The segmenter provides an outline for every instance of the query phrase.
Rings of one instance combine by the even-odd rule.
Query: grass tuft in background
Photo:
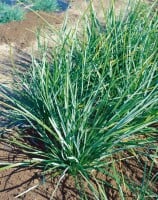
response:
[[[1,3],[0,1],[0,24],[5,23],[7,23],[13,21],[18,21],[23,19],[24,17],[24,13],[23,9],[15,6],[12,7],[4,3]]]

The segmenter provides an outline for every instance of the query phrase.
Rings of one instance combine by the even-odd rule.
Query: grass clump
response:
[[[31,158],[31,160],[25,160],[18,163],[6,163],[2,169],[18,166],[25,167],[32,166],[42,169],[44,175],[49,172],[53,176],[54,171],[61,174],[58,185],[67,174],[77,177],[75,180],[83,180],[87,182],[91,190],[94,191],[95,199],[100,199],[100,195],[107,197],[100,184],[100,180],[96,180],[99,185],[99,193],[93,186],[90,181],[94,171],[96,171],[109,176],[116,181],[115,189],[119,191],[121,198],[125,197],[122,185],[126,179],[119,176],[114,164],[120,160],[119,155],[123,155],[121,159],[129,159],[122,153],[129,152],[137,158],[142,156],[142,152],[140,148],[156,150],[154,143],[156,142],[157,130],[155,125],[158,121],[158,74],[157,63],[158,59],[157,54],[157,24],[158,20],[156,15],[151,9],[143,7],[137,3],[129,12],[127,16],[121,16],[116,18],[113,7],[106,12],[104,20],[105,26],[102,26],[98,20],[91,6],[89,14],[85,19],[85,24],[82,30],[82,34],[78,35],[77,30],[68,33],[62,32],[59,45],[47,52],[45,48],[40,61],[33,58],[32,65],[26,74],[21,77],[21,82],[17,81],[16,86],[12,91],[3,86],[1,92],[2,97],[1,104],[10,109],[13,116],[12,121],[12,126],[18,126],[20,131],[12,138],[2,139],[17,147]],[[143,154],[150,159],[153,155],[149,152]],[[147,188],[143,194],[145,196],[149,194]],[[149,195],[156,195],[152,190]],[[129,190],[133,186],[127,186]],[[110,165],[110,173],[108,170]],[[105,182],[101,184],[109,184]]]
[[[0,1],[0,24],[3,23],[7,23],[13,21],[18,21],[23,19],[24,17],[24,13],[23,9],[15,6],[12,6],[12,7],[4,3],[1,3]]]
[[[50,12],[60,10],[60,8],[58,4],[57,0],[44,0],[46,1],[40,0],[28,0],[30,1],[25,0],[21,0],[19,1],[25,4],[29,4],[33,6],[31,7],[33,10],[40,11]]]
[[[44,0],[46,1],[40,0],[33,0],[33,5],[32,9],[36,10],[40,10],[48,12],[59,10],[58,4],[56,0]]]

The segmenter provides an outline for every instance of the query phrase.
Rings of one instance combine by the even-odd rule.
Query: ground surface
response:
[[[33,13],[28,13],[25,20],[20,22],[13,22],[4,25],[0,25],[0,83],[9,84],[11,87],[12,77],[12,73],[15,67],[21,66],[25,68],[29,66],[31,59],[30,55],[32,51],[36,52],[37,49],[35,33],[38,27],[42,28],[45,27],[44,21],[37,15]],[[0,199],[9,200],[13,200],[15,196],[31,187],[41,183],[41,177],[38,176],[39,173],[38,170],[26,169],[28,170],[18,169],[8,170],[0,173]],[[28,193],[19,199],[28,200],[44,200],[49,199],[54,188],[56,184],[57,179],[52,179],[45,184],[34,190]],[[79,198],[73,182],[71,178],[67,178],[67,180],[64,180],[59,189],[56,195],[56,200],[74,200]],[[68,11],[69,21],[69,26],[73,27],[87,6],[84,0],[77,0],[72,2],[71,7]],[[136,182],[142,178],[143,174],[143,169],[138,169],[138,164],[134,161],[126,161],[129,163],[124,163],[124,166],[123,170],[126,171],[128,176],[134,176]],[[16,159],[20,159],[21,155],[9,147],[8,147],[1,143],[0,146],[0,161],[12,161]],[[60,29],[64,19],[65,13],[60,13],[48,14],[42,12],[38,13],[49,22],[54,28]],[[120,199],[115,192],[109,189],[108,193],[109,195],[109,199],[115,200]],[[116,12],[125,7],[125,2],[121,0],[116,3]],[[94,2],[97,11],[101,17],[100,6],[98,0]],[[127,192],[128,196],[128,200],[133,199],[132,194]],[[0,116],[0,128],[3,128],[3,121]],[[109,6],[109,1],[104,1],[104,6],[107,7]]]

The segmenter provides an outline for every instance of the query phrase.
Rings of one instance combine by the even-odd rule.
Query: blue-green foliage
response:
[[[4,3],[1,3],[0,1],[0,23],[6,23],[11,21],[15,21],[22,20],[24,17],[24,12],[22,8],[16,7],[14,6],[12,7]]]
[[[0,104],[7,108],[4,114],[7,119],[11,117],[11,125],[19,130],[15,136],[6,138],[5,143],[11,144],[31,157],[31,160],[25,160],[15,164],[11,163],[0,163],[0,171],[6,169],[14,167],[36,167],[42,170],[42,174],[52,173],[52,175],[61,174],[57,187],[62,179],[68,174],[74,176],[77,182],[86,180],[91,191],[94,184],[91,181],[95,171],[108,176],[110,180],[114,180],[116,184],[112,185],[119,191],[121,199],[124,199],[124,185],[133,193],[133,199],[143,200],[155,195],[148,186],[148,176],[146,179],[146,168],[142,184],[136,185],[135,180],[128,176],[122,171],[117,169],[115,165],[119,164],[121,160],[128,160],[133,156],[143,167],[143,162],[144,156],[154,159],[153,152],[157,149],[158,99],[158,70],[157,66],[158,60],[157,50],[158,42],[155,38],[158,38],[157,26],[158,22],[157,13],[141,4],[132,5],[127,16],[121,16],[116,18],[113,7],[106,12],[104,21],[101,24],[91,6],[83,22],[82,31],[78,34],[77,29],[72,31],[66,31],[60,32],[58,43],[55,47],[46,49],[39,41],[39,51],[43,54],[36,59],[33,57],[31,66],[25,74],[18,76],[15,86],[10,89],[1,84],[0,97]],[[101,197],[104,192],[97,194],[97,191],[93,189],[95,195],[95,199],[107,199],[106,194]],[[101,188],[104,184],[99,177],[97,188]],[[51,41],[52,37],[46,37]],[[6,130],[11,127],[7,126]],[[4,141],[1,137],[0,141]],[[80,187],[80,183],[76,186]]]
[[[58,4],[56,0],[44,0],[46,1],[40,0],[32,0],[33,4],[33,9],[36,10],[40,10],[49,12],[57,10],[59,10]]]

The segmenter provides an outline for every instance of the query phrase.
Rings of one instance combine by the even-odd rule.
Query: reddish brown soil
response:
[[[58,175],[54,178],[50,179],[45,182],[43,178],[40,174],[40,170],[36,169],[20,169],[16,168],[11,170],[6,170],[0,173],[0,195],[1,199],[10,200],[14,200],[15,196],[21,193],[38,184],[42,184],[40,186],[30,191],[17,199],[28,200],[48,200],[55,188],[60,177]],[[131,180],[136,184],[141,184],[143,179],[144,173],[144,167],[146,162],[146,172],[148,173],[150,170],[150,160],[144,157],[141,161],[141,166],[138,158],[133,157],[133,155],[129,153],[125,153],[122,157],[131,157],[130,159],[126,159],[114,164],[116,165],[116,170],[123,174]],[[80,195],[75,186],[74,181],[72,177],[66,176],[61,182],[54,198],[56,200],[80,200]],[[1,143],[0,148],[0,160],[8,162],[14,162],[18,160],[22,160],[27,157],[14,149]],[[119,196],[117,191],[105,185],[104,188],[108,197],[108,200],[122,200]],[[127,200],[137,200],[137,191],[134,187],[132,192],[129,192],[128,188],[125,185],[121,184]],[[106,181],[116,187],[116,182],[109,177],[101,174],[93,173],[93,177],[94,176],[102,180]],[[95,199],[91,192],[87,187],[87,183],[83,183],[85,190],[89,200],[95,200]],[[156,179],[156,174],[158,170],[158,166],[154,165],[149,180]],[[149,187],[156,193],[158,193],[158,182],[153,185],[152,182],[149,182]],[[109,170],[113,167],[109,165]],[[156,198],[146,198],[152,200]],[[93,185],[97,187],[94,181]]]
[[[41,183],[42,178],[38,175],[39,171],[40,170],[30,169],[19,169],[15,168],[17,169],[3,171],[3,173],[0,173],[0,199],[10,200],[14,200],[15,196],[28,189],[40,183]],[[48,181],[44,184],[26,194],[19,198],[17,199],[30,200],[44,200],[49,199],[55,187],[57,182],[57,178]],[[63,198],[71,200],[72,199],[74,200],[78,197],[75,193],[75,188],[73,188],[72,181],[67,179],[60,187],[60,190],[58,190],[55,198],[53,199],[60,199],[62,200]],[[13,161],[16,159],[21,159],[25,157],[19,153],[17,157],[17,153],[12,150],[14,149],[6,149],[6,146],[5,146],[1,144],[0,152],[1,150],[0,160],[7,161]],[[76,198],[72,197],[76,196]]]
[[[30,55],[32,47],[35,42],[35,33],[37,28],[41,28],[45,27],[45,23],[40,17],[33,13],[27,13],[25,21],[16,22],[12,22],[4,25],[0,25],[0,83],[10,84],[12,79],[11,73],[13,65],[23,67],[25,68],[30,65],[31,60]],[[15,196],[24,191],[36,185],[41,182],[40,171],[36,169],[18,169],[17,168],[10,170],[6,170],[0,173],[0,199],[7,200],[11,200],[15,199]],[[50,198],[51,194],[56,186],[59,177],[48,181],[44,184],[17,199],[28,200],[47,200]],[[121,172],[125,174],[131,179],[133,179],[136,183],[140,183],[142,181],[143,173],[143,166],[140,166],[136,158],[120,162],[117,166],[117,169]],[[57,200],[75,200],[79,199],[79,195],[74,185],[74,180],[70,177],[66,177],[61,183],[57,192],[54,199]],[[18,153],[11,148],[1,143],[0,146],[0,161],[14,161],[18,159],[24,159],[24,155],[21,155],[18,151]],[[83,0],[79,0],[72,3],[72,7],[69,11],[69,19],[71,26],[75,25],[76,21],[81,14],[80,10],[84,9],[86,5]],[[60,28],[62,23],[64,19],[64,13],[60,13],[48,14],[42,12],[38,13],[44,18],[52,25],[58,29]],[[118,192],[108,187],[105,187],[105,191],[107,192],[108,196],[108,200],[119,200]],[[127,196],[126,200],[131,200],[136,199],[133,194],[129,192],[127,188],[123,188]],[[115,184],[110,178],[105,176],[99,175],[99,177],[111,183]],[[152,176],[158,171],[158,166],[154,166]],[[158,193],[158,185],[152,186],[154,191]],[[117,4],[117,8],[121,7],[123,4],[121,0]],[[95,198],[91,197],[90,191],[86,190],[90,200]],[[3,127],[2,118],[0,115],[0,129]],[[105,6],[109,6],[109,1],[105,1]],[[147,160],[148,165],[147,166],[149,171],[150,162]],[[10,52],[10,44],[13,48],[12,49],[13,52]],[[13,61],[11,60],[12,54],[14,58]],[[96,5],[97,7],[97,1],[95,1]],[[98,8],[98,14],[99,12],[99,6]]]
[[[38,15],[36,14],[31,12],[26,14],[25,20],[21,21],[8,23],[6,24],[0,25],[0,42],[1,44],[5,43],[10,44],[15,43],[17,47],[23,48],[29,46],[31,42],[35,40],[36,35],[35,33],[37,29],[38,28],[42,28],[44,25],[45,27],[45,22],[40,18],[43,17],[49,23],[55,26],[61,24],[63,19],[63,14],[59,13],[53,14],[48,14],[43,12],[39,12],[37,13],[42,17],[36,16]]]

